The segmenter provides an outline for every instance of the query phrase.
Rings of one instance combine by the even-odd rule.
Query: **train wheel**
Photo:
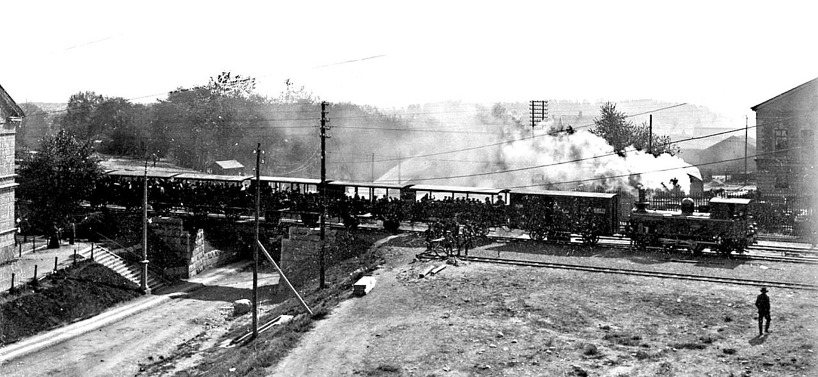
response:
[[[583,233],[582,236],[582,241],[584,245],[593,246],[594,246],[598,243],[599,239],[599,235],[598,235],[594,233]]]
[[[633,244],[637,250],[644,251],[647,249],[647,244],[643,238],[639,237],[632,237]]]
[[[728,255],[731,253],[732,247],[730,240],[722,235],[717,236],[717,249],[719,253],[724,255]]]
[[[701,255],[704,249],[705,249],[705,245],[700,244],[696,242],[693,242],[689,249],[692,253],[694,255]]]

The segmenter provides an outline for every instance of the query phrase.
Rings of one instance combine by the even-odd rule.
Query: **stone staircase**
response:
[[[142,266],[137,263],[127,261],[116,254],[101,246],[97,245],[92,248],[81,253],[84,258],[92,259],[96,262],[105,266],[136,284],[137,286],[141,286],[141,282]],[[151,291],[155,291],[163,287],[168,286],[168,282],[163,279],[149,269],[148,274],[148,286]]]

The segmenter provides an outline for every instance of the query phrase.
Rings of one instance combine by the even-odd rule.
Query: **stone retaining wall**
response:
[[[297,286],[319,275],[319,258],[321,247],[319,228],[311,228],[291,226],[288,232],[289,237],[282,239],[280,260],[279,265],[284,273],[293,285]],[[325,252],[328,256],[331,249],[331,245],[335,243],[336,231],[326,228],[325,239],[326,247]],[[279,284],[279,289],[288,290],[284,284]],[[330,267],[326,264],[325,268]]]
[[[183,266],[168,267],[164,268],[165,275],[171,278],[179,278],[183,279],[190,278],[212,267],[220,265],[234,257],[234,253],[210,248],[205,241],[205,235],[202,229],[197,230],[195,236],[191,237],[190,233],[184,230],[182,218],[158,217],[152,219],[150,227],[153,234],[161,238],[169,247],[175,258],[183,261]]]

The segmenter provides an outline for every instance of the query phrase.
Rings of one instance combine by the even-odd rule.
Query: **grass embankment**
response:
[[[138,286],[105,267],[94,262],[84,261],[74,266],[57,272],[40,281],[32,283],[5,296],[0,296],[0,345],[6,345],[30,336],[99,314],[108,308],[122,302],[130,300],[140,295]]]
[[[296,346],[303,335],[314,326],[314,322],[323,318],[340,302],[350,297],[352,285],[365,274],[375,269],[383,260],[378,249],[370,249],[374,242],[387,236],[384,232],[359,232],[352,241],[347,243],[347,254],[353,256],[328,268],[326,272],[326,289],[318,289],[318,283],[316,279],[307,282],[297,289],[313,312],[312,316],[301,314],[285,325],[275,327],[260,334],[259,338],[245,345],[227,349],[217,347],[203,351],[209,354],[202,358],[204,361],[191,370],[177,373],[176,375],[227,375],[260,376],[264,375],[264,368],[274,365]],[[283,301],[272,310],[259,318],[259,323],[263,324],[282,314],[290,315],[305,312],[295,297],[290,294],[285,294],[277,299]],[[173,360],[169,358],[164,362],[148,366],[145,372],[161,374],[173,368]],[[230,332],[226,338],[234,339],[249,330],[245,325]],[[173,357],[184,358],[186,354],[182,353]]]

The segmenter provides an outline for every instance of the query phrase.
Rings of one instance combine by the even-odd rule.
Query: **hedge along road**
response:
[[[173,288],[157,296],[165,295],[167,299],[159,300],[156,306],[124,318],[117,322],[88,331],[76,337],[3,362],[0,366],[0,375],[7,376],[57,375],[64,376],[134,376],[140,371],[140,364],[149,364],[170,354],[186,342],[216,339],[222,334],[215,329],[232,317],[232,301],[252,297],[252,270],[243,271],[248,264],[244,262],[213,269],[188,281],[187,289],[182,292],[173,292]],[[262,272],[259,276],[259,298],[261,302],[272,297],[278,283],[278,274]],[[250,320],[248,314],[236,321]],[[0,350],[5,352],[16,345],[12,345]],[[124,306],[113,310],[127,310]]]

